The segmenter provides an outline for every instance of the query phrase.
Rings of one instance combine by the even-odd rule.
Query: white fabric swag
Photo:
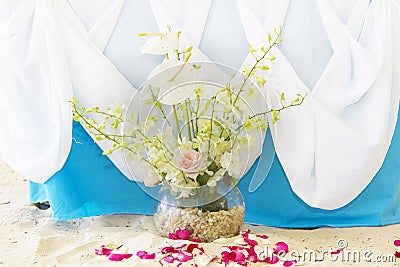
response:
[[[277,57],[268,74],[266,92],[271,98],[271,105],[276,105],[281,91],[285,92],[288,100],[292,99],[299,93],[308,96],[301,106],[281,112],[279,123],[270,125],[277,153],[294,192],[310,206],[326,209],[338,208],[350,202],[368,185],[381,166],[391,141],[397,118],[400,90],[400,55],[398,51],[400,44],[400,5],[397,0],[351,0],[347,1],[327,0],[306,0],[304,5],[296,5],[296,1],[255,0],[219,1],[154,0],[150,1],[98,0],[18,0],[2,0],[0,4],[0,101],[0,156],[12,167],[35,182],[44,182],[63,166],[71,147],[71,112],[68,101],[74,96],[85,106],[98,106],[102,109],[115,102],[127,103],[140,83],[155,65],[145,56],[133,62],[136,71],[130,71],[125,57],[115,53],[123,48],[139,50],[140,40],[128,48],[119,37],[125,29],[134,28],[140,32],[153,30],[156,24],[160,30],[165,30],[166,23],[177,30],[182,29],[184,45],[194,45],[194,60],[207,60],[224,59],[219,54],[229,51],[238,51],[227,58],[226,62],[250,61],[246,50],[235,46],[247,42],[258,48],[266,43],[266,36],[276,26],[283,25],[285,42],[271,52]],[[114,153],[110,159],[128,177],[122,153]],[[294,23],[294,17],[306,22],[317,21],[321,23]],[[100,145],[105,150],[111,145],[103,141]],[[225,27],[223,32],[217,36],[218,27]],[[230,8],[230,12],[215,13]],[[179,10],[178,15],[170,10]],[[133,11],[133,15],[124,12]]]

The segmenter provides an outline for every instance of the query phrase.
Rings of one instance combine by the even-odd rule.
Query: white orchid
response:
[[[243,171],[243,170],[240,158],[237,151],[235,150],[234,150],[230,152],[225,152],[222,156],[220,160],[221,167],[227,170],[228,174],[233,177],[238,178],[239,178]]]
[[[197,81],[196,76],[196,68],[187,63],[191,55],[189,52],[186,56],[184,61],[173,58],[166,60],[155,68],[148,76],[148,84],[154,88],[160,88],[159,100],[162,104],[169,105],[173,105],[181,103],[190,97],[194,94],[199,85],[193,82]]]
[[[211,187],[212,187],[216,186],[219,181],[223,178],[225,173],[226,173],[226,170],[222,168],[215,172],[215,174],[207,181],[207,185]]]
[[[141,36],[155,36],[153,37],[148,39],[142,47],[141,49],[141,53],[143,54],[164,55],[179,48],[179,33],[177,32],[169,32],[165,33],[153,32],[149,32],[145,33],[142,33],[138,35]]]

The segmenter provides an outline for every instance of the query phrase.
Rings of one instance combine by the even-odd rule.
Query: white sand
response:
[[[51,219],[51,210],[43,211],[29,205],[27,181],[4,164],[0,162],[0,262],[0,266],[127,266],[160,266],[156,261],[139,259],[135,256],[122,262],[110,262],[104,257],[95,255],[93,250],[104,244],[114,243],[122,246],[130,252],[134,254],[139,250],[155,251],[167,244],[173,244],[177,242],[157,237],[152,224],[152,217],[137,215],[113,215],[79,219],[67,222],[57,222]],[[400,225],[381,227],[334,229],[329,228],[312,230],[289,230],[266,227],[244,225],[243,230],[251,229],[255,233],[261,233],[269,235],[272,246],[275,242],[282,241],[288,243],[290,250],[298,250],[301,254],[305,249],[318,251],[337,248],[337,240],[342,239],[347,240],[348,246],[347,251],[360,251],[361,259],[359,263],[352,263],[353,256],[349,254],[350,261],[342,261],[341,254],[338,255],[339,261],[333,262],[327,256],[324,262],[308,262],[300,265],[305,266],[400,266],[400,259],[395,263],[366,263],[362,256],[370,250],[372,254],[370,259],[375,260],[381,255],[389,257],[393,255],[396,248],[393,244],[394,239],[400,239]],[[222,244],[213,243],[204,245],[207,254],[219,254]],[[230,244],[234,244],[235,237],[225,242]],[[272,266],[283,266],[281,262]],[[192,266],[191,262],[181,266]],[[208,266],[220,266],[213,263]]]

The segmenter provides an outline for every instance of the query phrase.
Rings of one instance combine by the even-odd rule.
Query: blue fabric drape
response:
[[[389,151],[382,167],[368,187],[354,201],[339,209],[330,211],[313,208],[307,205],[293,193],[277,157],[276,156],[268,174],[257,171],[258,175],[267,175],[263,184],[255,192],[248,192],[249,184],[257,166],[257,161],[239,184],[246,203],[246,222],[292,228],[309,228],[325,226],[339,227],[356,226],[374,226],[391,224],[400,222],[400,115]],[[31,183],[31,202],[49,200],[53,214],[54,219],[63,220],[105,214],[130,213],[151,214],[153,210],[154,200],[140,189],[136,182],[130,181],[123,176],[107,157],[101,155],[102,151],[93,141],[80,124],[74,122],[73,132],[74,140],[69,157],[63,168],[43,185]]]

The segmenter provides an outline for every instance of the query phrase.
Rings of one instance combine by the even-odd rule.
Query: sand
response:
[[[155,231],[152,217],[140,215],[111,215],[78,219],[71,221],[54,221],[51,217],[51,210],[40,210],[29,204],[28,189],[28,182],[5,164],[0,162],[0,266],[139,266],[160,266],[156,260],[141,260],[135,255],[121,262],[111,262],[106,257],[95,255],[94,250],[102,245],[111,243],[122,245],[125,251],[135,254],[138,250],[156,251],[164,246],[178,243],[183,241],[175,241],[159,237]],[[348,228],[344,229],[323,228],[312,230],[292,230],[250,225],[245,224],[243,230],[249,229],[254,233],[260,233],[268,235],[272,246],[277,242],[282,241],[287,243],[291,251],[298,251],[301,255],[305,250],[316,251],[315,255],[320,256],[322,250],[328,250],[338,248],[337,241],[343,239],[349,244],[346,250],[361,255],[361,260],[349,254],[343,258],[341,254],[330,254],[323,262],[307,261],[296,266],[400,266],[400,257],[394,262],[387,263],[377,262],[366,262],[362,255],[368,254],[372,261],[393,260],[393,255],[396,249],[393,243],[394,239],[400,239],[400,225],[394,225],[383,227]],[[222,245],[229,244],[235,244],[239,238],[235,237],[219,243],[203,244],[207,255],[220,254]],[[208,266],[224,266],[214,262]],[[181,266],[192,266],[192,262],[188,263]],[[175,262],[173,265],[164,264],[164,266],[178,266]],[[283,266],[281,262],[272,266]],[[237,266],[232,263],[228,266]]]

